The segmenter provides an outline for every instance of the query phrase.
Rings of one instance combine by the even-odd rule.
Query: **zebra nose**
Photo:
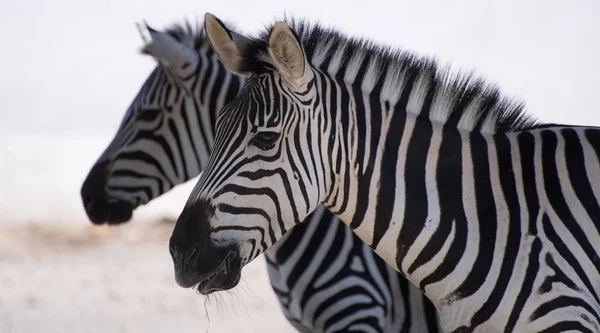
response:
[[[193,251],[197,251],[198,246],[202,247],[210,241],[210,227],[208,222],[214,213],[214,209],[207,201],[201,200],[190,206],[185,208],[177,220],[170,241],[170,252],[174,259],[177,254],[181,255]]]
[[[103,161],[95,164],[90,171],[81,188],[80,193],[85,210],[88,217],[94,224],[101,224],[106,223],[113,224],[125,222],[132,218],[133,207],[131,203],[119,199],[109,200],[105,191],[110,163],[109,161]]]
[[[107,178],[109,162],[108,161],[104,161],[95,164],[90,171],[87,176],[81,188],[80,192],[83,202],[86,207],[99,196],[103,196],[103,190],[106,183],[106,178]]]
[[[214,211],[206,201],[199,201],[192,205],[184,208],[176,223],[169,241],[169,249],[174,265],[176,281],[181,287],[189,287],[210,276],[216,272],[227,255],[227,249],[218,247],[211,239],[209,221]]]

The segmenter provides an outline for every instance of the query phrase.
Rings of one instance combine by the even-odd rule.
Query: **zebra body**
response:
[[[445,332],[600,332],[600,248],[600,208],[597,201],[600,194],[600,132],[599,128],[540,124],[525,115],[522,105],[501,96],[496,88],[472,76],[453,76],[438,69],[435,61],[353,40],[331,29],[295,21],[278,22],[257,38],[248,38],[229,31],[221,21],[207,13],[204,25],[213,48],[230,71],[249,77],[239,95],[220,111],[214,146],[209,162],[179,217],[170,241],[177,282],[182,286],[211,281],[213,272],[224,266],[235,272],[248,263],[323,203],[393,267],[426,293],[439,311],[441,324]],[[211,259],[202,262],[183,259],[191,250],[212,253]]]
[[[270,280],[286,318],[301,332],[436,332],[440,330],[437,320],[437,314],[433,305],[422,293],[382,260],[330,211],[321,205],[304,223],[298,224],[271,248],[265,252]],[[331,321],[332,316],[338,317],[336,321]]]
[[[245,78],[231,73],[220,63],[204,35],[188,26],[177,26],[164,33],[147,28],[150,35],[142,52],[153,56],[160,64],[151,74],[130,106],[114,139],[95,164],[85,181],[81,191],[87,214],[94,223],[122,223],[130,219],[133,209],[154,199],[177,185],[197,176],[205,166],[214,140],[214,127],[219,109],[240,91]],[[435,332],[439,330],[435,309],[426,297],[380,258],[328,210],[321,206],[305,223],[298,226],[266,253],[269,278],[286,318],[301,332]]]

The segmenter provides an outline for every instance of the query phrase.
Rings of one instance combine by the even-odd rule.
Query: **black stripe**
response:
[[[132,195],[138,193],[136,192],[141,192],[145,194],[148,199],[150,200],[156,196],[152,191],[151,187],[149,186],[137,186],[119,187],[115,187],[108,185],[106,187],[107,192],[116,191],[125,191]],[[135,195],[138,197],[138,201],[139,199],[139,195]],[[110,202],[110,198],[108,201]],[[170,188],[166,189],[169,190]]]
[[[537,235],[537,219],[540,207],[538,194],[536,186],[535,155],[535,138],[531,132],[523,132],[517,135],[517,139],[520,153],[520,162],[522,173],[522,180],[524,192],[523,194],[527,205],[528,217],[528,231],[530,235]]]
[[[203,117],[202,116],[203,112],[211,112],[211,110],[203,110],[197,99],[193,99],[194,105],[195,110],[197,110],[196,114],[197,122],[197,128],[200,129],[199,133],[202,139],[202,143],[209,153],[215,148],[209,145],[209,141],[208,139],[209,135],[208,131],[205,131],[206,127],[203,121]],[[216,131],[215,124],[213,118],[209,118],[211,119],[210,127],[209,127],[212,132],[214,141],[214,135]],[[184,104],[186,103],[181,103]]]
[[[220,64],[219,60],[213,57],[207,56],[207,63],[202,66],[198,67],[204,69],[204,76],[200,80],[196,81],[200,83],[199,87],[203,87],[203,91],[199,91],[198,97],[199,101],[202,105],[206,105],[206,87],[208,87],[213,69],[214,64]]]
[[[524,307],[526,302],[532,293],[533,291],[533,286],[540,267],[539,261],[539,257],[542,247],[541,241],[539,237],[536,236],[531,246],[531,250],[529,256],[529,260],[521,289],[518,294],[513,308],[511,309],[507,324],[504,330],[505,333],[509,333],[513,332],[516,323]]]
[[[584,333],[594,333],[593,331],[586,327],[581,323],[577,321],[561,321],[543,330],[539,331],[539,333],[550,333],[563,332],[572,331]]]
[[[320,172],[317,167],[315,160],[318,156],[313,156],[315,157],[309,158],[312,167],[312,171],[315,177],[315,185],[318,192],[317,197],[320,198],[322,197],[321,188],[321,177],[319,177]],[[312,141],[314,137],[312,131],[312,126],[307,126],[307,131],[306,136],[307,140],[307,144],[309,151],[309,155],[315,153],[315,150],[312,145]],[[320,119],[313,119],[310,121],[317,121],[317,125],[320,123]],[[318,135],[319,131],[318,130],[319,127],[317,126],[317,136],[320,137],[322,135]],[[322,156],[319,156],[321,163],[323,162]],[[317,149],[317,153],[318,151],[319,155],[322,149]],[[308,171],[307,169],[307,173],[309,173]]]
[[[480,309],[476,312],[471,321],[471,330],[482,324],[490,318],[496,310],[500,304],[510,281],[518,253],[521,239],[521,224],[519,206],[516,202],[516,186],[514,182],[514,177],[511,178],[512,173],[512,165],[506,160],[501,166],[499,163],[500,171],[500,180],[505,198],[509,209],[508,233],[499,276],[489,297]],[[511,201],[513,205],[518,205],[515,207],[510,207]],[[510,168],[502,170],[503,166],[505,169],[509,164]],[[503,154],[510,154],[510,152],[502,152]]]
[[[563,241],[554,228],[548,216],[545,214],[542,220],[543,229],[548,239],[556,249],[561,257],[564,258],[565,262],[568,263],[578,276],[591,294],[592,294],[598,303],[598,299],[595,290],[585,271],[577,259],[570,250],[569,248]]]
[[[311,159],[312,151],[306,152],[307,154],[302,150],[302,143],[308,143],[311,138],[302,136],[299,128],[296,128],[293,133],[294,137],[294,147],[297,153],[298,159],[300,160],[302,168],[306,175],[306,179],[302,181],[312,184],[313,182],[312,178],[308,169],[308,165],[305,158]],[[288,143],[287,151],[291,162],[291,152],[289,149],[289,145]],[[293,168],[297,171],[297,167],[294,164]],[[310,128],[312,126],[309,124],[306,128]]]
[[[235,193],[242,196],[255,195],[263,195],[269,197],[272,201],[276,209],[277,218],[281,233],[284,234],[287,230],[285,227],[284,221],[282,217],[281,208],[277,195],[272,189],[263,187],[259,188],[248,188],[240,186],[233,184],[227,184],[213,197],[217,198],[221,193]],[[272,228],[272,223],[273,222],[269,223],[269,227]]]
[[[373,236],[372,242],[370,246],[375,249],[392,223],[397,221],[391,221],[396,199],[395,195],[397,181],[396,176],[399,153],[408,114],[406,108],[409,98],[414,86],[417,73],[409,70],[405,75],[406,82],[401,95],[393,110],[390,110],[391,114],[391,118],[383,149],[383,155],[379,172],[380,172],[379,190],[377,195]]]
[[[357,185],[355,213],[349,225],[352,229],[358,228],[363,220],[370,203],[369,201],[371,180],[373,172],[373,168],[379,136],[374,134],[370,137],[367,137],[367,123],[366,119],[367,109],[367,102],[372,107],[378,107],[368,95],[363,98],[363,92],[361,86],[362,81],[367,74],[366,72],[369,61],[369,57],[365,57],[360,66],[352,86],[353,94],[355,97],[357,121],[356,121],[358,137],[365,139],[357,142],[357,167],[359,170],[360,180]],[[371,145],[369,160],[364,159],[367,144]],[[370,127],[375,127],[379,124],[371,123]]]
[[[159,173],[160,174],[165,176],[162,180],[165,180],[171,184],[171,180],[166,177],[166,171],[164,170],[162,166],[157,159],[153,155],[149,155],[145,152],[141,151],[135,151],[133,152],[124,152],[118,155],[115,160],[119,159],[128,160],[142,161],[152,165],[156,167]],[[160,187],[161,193],[164,193],[164,188],[162,188],[162,182]]]
[[[453,122],[449,119],[443,130],[441,143],[438,152],[438,159],[436,167],[436,184],[438,188],[438,199],[440,203],[440,216],[438,228],[424,249],[426,253],[418,256],[411,269],[416,270],[419,266],[430,260],[441,248],[445,239],[449,236],[453,223],[455,227],[455,235],[448,252],[441,265],[436,268],[433,273],[423,279],[419,287],[423,290],[429,284],[439,281],[452,271],[460,259],[466,245],[467,223],[462,200],[462,140],[460,134],[456,128],[451,127]],[[424,117],[429,117],[429,112],[435,95],[431,94],[427,109],[423,108],[419,114],[419,118]],[[453,106],[454,111],[463,109],[467,106],[470,99],[464,99]],[[418,232],[422,231],[425,222],[423,218]],[[407,164],[413,163],[407,159]],[[453,112],[454,115],[460,112]],[[409,206],[408,201],[405,206]],[[427,208],[424,213],[427,214]]]
[[[565,141],[565,145],[564,149],[565,155],[565,160],[569,177],[572,187],[580,202],[593,222],[597,222],[600,218],[600,209],[591,185],[591,181],[588,176],[585,164],[584,153],[583,148],[580,141],[581,139],[576,131],[571,128],[565,128],[560,131]],[[595,227],[596,232],[600,233],[599,227],[597,223],[593,223]]]
[[[272,177],[278,176],[280,179],[285,191],[286,196],[289,201],[290,208],[293,212],[294,224],[297,224],[301,222],[298,215],[297,205],[295,203],[295,199],[290,184],[289,180],[285,171],[281,168],[277,168],[272,170],[266,169],[262,169],[255,171],[244,171],[239,173],[237,177],[243,177],[253,181],[260,180]]]
[[[365,140],[357,140],[357,146],[356,148],[358,161],[358,167],[362,170],[364,166],[368,161],[361,160],[360,157],[365,156],[366,144],[368,143],[368,139],[366,136],[367,131],[366,130],[367,123],[366,118],[366,106],[363,97],[363,92],[360,85],[366,73],[368,65],[367,59],[364,59],[359,68],[354,83],[351,87],[354,98],[357,119],[356,120],[357,134],[358,138],[365,138]],[[362,192],[358,191],[359,195]]]
[[[565,199],[563,190],[560,183],[559,174],[555,159],[558,142],[556,133],[550,130],[544,130],[541,132],[542,142],[542,165],[544,176],[544,186],[548,200],[560,220],[578,242],[579,246],[583,249],[590,261],[598,257],[598,255],[591,244],[585,233],[573,215]],[[597,302],[600,302],[594,290],[589,290],[593,294]],[[600,273],[600,267],[595,264],[596,272]],[[571,152],[565,152],[567,155]]]
[[[562,295],[545,302],[540,305],[534,312],[529,319],[532,321],[542,318],[548,315],[553,311],[562,308],[576,307],[585,309],[588,313],[595,317],[596,321],[594,322],[600,322],[600,319],[594,308],[589,304],[579,297],[574,297]],[[565,310],[564,312],[572,313],[571,311]],[[590,319],[586,320],[584,321],[590,322]],[[580,315],[581,318],[586,318],[584,317]]]
[[[314,228],[310,234],[305,234],[306,238],[311,239],[303,249],[302,255],[294,266],[294,270],[289,274],[288,281],[290,286],[295,286],[301,277],[311,279],[300,299],[300,304],[304,308],[313,296],[320,291],[327,290],[334,286],[343,286],[340,282],[341,278],[339,271],[330,279],[317,288],[315,288],[316,281],[323,277],[323,274],[336,262],[349,260],[349,258],[340,256],[340,249],[344,248],[347,240],[343,229],[340,228],[340,223],[333,215],[324,214],[318,224],[317,228]],[[315,258],[319,258],[317,268],[313,275],[309,276],[302,276],[304,271],[315,261]],[[330,242],[326,247],[321,243],[322,239],[329,231],[335,233]],[[327,305],[327,300],[324,300],[320,306]]]
[[[442,332],[439,329],[438,318],[438,314],[437,310],[431,301],[424,295],[422,295],[422,298],[424,310],[428,332]]]
[[[351,151],[355,148],[350,146],[350,117],[351,109],[348,89],[346,89],[343,79],[343,72],[341,69],[337,74],[335,83],[339,84],[341,86],[334,85],[335,89],[339,90],[340,94],[340,104],[335,107],[339,111],[341,119],[342,134],[343,141],[342,139],[339,145],[344,146],[345,156],[346,157],[339,162],[345,164],[345,170],[343,184],[346,185],[350,184],[351,180],[350,176],[352,173],[353,166],[350,160]],[[350,189],[345,188],[341,193],[342,195],[342,202],[338,209],[339,212],[346,212],[350,194]]]
[[[271,220],[268,214],[263,210],[255,208],[249,207],[238,207],[223,203],[218,204],[218,210],[224,213],[232,215],[258,215],[262,217],[267,221],[269,226],[271,224]],[[261,235],[261,245],[264,251],[268,247],[265,240],[265,233],[263,229],[259,227],[251,229],[254,230],[259,230]],[[269,233],[271,240],[271,244],[275,243],[274,242],[275,236],[272,228],[269,228]]]
[[[455,229],[454,236],[446,255],[438,267],[430,274],[422,280],[419,287],[424,291],[427,285],[440,281],[453,271],[459,262],[466,248],[468,230],[466,217],[462,201],[463,195],[462,186],[462,139],[459,132],[455,129],[445,128],[442,135],[442,141],[439,149],[438,162],[436,168],[436,177],[440,207],[440,217],[439,222],[440,226],[454,224]],[[421,223],[420,231],[425,224],[424,218]],[[442,240],[437,246],[444,244]]]
[[[401,328],[400,332],[408,332],[412,324],[412,318],[411,307],[410,296],[409,292],[410,284],[402,275],[398,274],[398,279],[399,285],[402,295],[402,301],[404,308],[405,315],[405,319]]]
[[[283,177],[288,175],[282,172],[282,181],[286,187],[289,187],[290,182],[295,181],[299,183],[297,186],[300,190],[303,198],[305,207],[310,207],[310,203],[306,189],[305,183],[307,182],[307,179],[298,180],[292,175],[291,175],[294,180],[292,180],[287,177]],[[286,148],[287,161],[288,161],[293,172],[299,169],[298,168],[295,162],[290,149],[290,145],[289,140],[286,139],[285,150]],[[295,203],[295,201],[290,198],[290,201]],[[298,157],[303,161],[302,156]],[[297,144],[299,140],[294,140]],[[307,172],[306,168],[304,172]],[[299,178],[301,175],[299,173]],[[291,193],[288,194],[292,195]]]
[[[496,236],[498,219],[496,206],[493,194],[490,176],[490,167],[487,142],[481,133],[471,133],[471,152],[475,185],[475,195],[477,214],[477,219],[479,223],[479,237],[478,252],[473,265],[467,276],[453,294],[459,298],[465,298],[474,294],[483,284],[488,275],[492,265],[494,250],[496,246]],[[506,181],[510,183],[509,177],[504,170],[512,170],[510,155],[510,144],[504,135],[497,135],[496,144],[498,164],[498,169],[500,173],[500,181]],[[517,193],[512,185],[510,191],[515,200]]]
[[[193,99],[196,104],[197,102],[197,98],[200,99],[202,98],[202,90],[207,86],[203,85],[200,85],[200,81],[206,78],[206,73],[210,71],[211,65],[210,58],[209,54],[213,52],[211,52],[204,55],[208,58],[208,63],[204,63],[204,60],[201,52],[198,52],[198,64],[196,70],[196,75],[191,85],[191,91],[193,96],[198,97]],[[212,51],[212,47],[209,47],[210,51]]]
[[[201,171],[203,166],[209,161],[201,161],[199,153],[199,149],[197,146],[196,140],[195,141],[192,134],[193,130],[191,124],[191,122],[188,117],[186,103],[181,100],[179,104],[181,109],[181,114],[186,131],[186,136],[183,140],[187,139],[187,141],[191,146],[192,150],[193,149],[195,160],[198,166],[198,171]],[[201,135],[204,134],[200,127],[198,128]],[[195,178],[195,175],[188,175]],[[190,178],[186,178],[187,181]],[[207,151],[210,152],[210,150]]]
[[[316,223],[321,224],[325,224],[323,218],[318,221],[312,219],[316,218],[312,215],[309,215],[303,222],[293,227],[286,235],[287,239],[278,243],[277,246],[277,250],[275,254],[276,261],[279,266],[284,266],[288,261],[295,251],[300,249],[299,245],[302,239],[309,238],[313,238],[312,234],[307,234],[308,229],[311,225]]]
[[[554,271],[554,275],[547,275],[543,282],[539,288],[541,294],[547,293],[551,291],[554,283],[562,284],[567,287],[577,292],[581,292],[581,290],[565,273],[555,262],[551,254],[547,253],[545,257],[546,264]]]
[[[426,164],[427,156],[430,145],[433,132],[432,125],[427,115],[420,114],[415,121],[414,128],[411,136],[405,135],[409,141],[406,153],[405,165],[398,165],[397,167],[404,169],[405,187],[405,210],[402,225],[397,242],[397,250],[396,262],[399,268],[402,266],[402,261],[424,226],[428,211],[428,202],[425,177]]]
[[[179,181],[182,182],[187,180],[191,178],[190,174],[189,174],[186,161],[186,157],[184,153],[184,149],[182,141],[180,137],[179,129],[176,126],[172,118],[168,120],[168,125],[173,137],[175,141],[177,151],[178,151],[181,158],[180,163],[174,160],[171,162],[174,164],[182,164],[178,166],[180,167],[175,169],[179,174]],[[175,156],[173,153],[173,157]],[[181,171],[179,170],[181,167]]]

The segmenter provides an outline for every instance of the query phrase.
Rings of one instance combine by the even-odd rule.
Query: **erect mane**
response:
[[[185,20],[182,22],[174,23],[165,29],[165,32],[169,34],[179,41],[179,42],[184,43],[192,47],[197,50],[203,45],[207,42],[207,37],[204,31],[203,27],[203,23],[198,21],[194,24],[187,20]]]
[[[434,121],[445,123],[450,122],[458,128],[492,133],[514,131],[532,128],[540,125],[536,120],[524,112],[524,104],[506,96],[502,96],[498,87],[471,73],[467,74],[460,73],[450,74],[449,68],[440,68],[434,58],[415,55],[407,51],[377,44],[371,40],[351,37],[333,28],[327,28],[318,23],[310,23],[305,20],[284,17],[283,21],[287,23],[300,39],[310,63],[326,73],[332,62],[337,71],[337,76],[343,78],[346,70],[357,72],[361,64],[368,62],[368,71],[354,83],[365,85],[365,79],[370,91],[381,90],[384,99],[396,102],[409,76],[415,83],[411,94],[423,94],[428,87],[436,86],[436,102],[448,106],[444,108],[432,108],[428,117]],[[268,36],[273,24],[266,27],[257,37],[251,38],[251,42],[244,48],[242,71],[259,74],[274,70],[269,62],[268,51]],[[419,111],[406,109],[414,113]]]
[[[183,22],[174,23],[165,29],[165,32],[169,34],[179,41],[193,47],[194,49],[198,50],[209,42],[204,29],[204,21],[196,21],[194,24],[187,20],[183,20]],[[224,22],[230,30],[236,31],[235,26],[230,22]]]

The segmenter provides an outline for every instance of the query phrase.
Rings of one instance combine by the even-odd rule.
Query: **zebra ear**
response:
[[[142,24],[138,23],[137,26],[141,36],[145,44],[139,52],[150,55],[156,59],[160,64],[169,68],[171,72],[176,73],[194,64],[198,61],[196,52],[191,46],[181,42],[168,33],[158,31],[150,27],[145,22]]]
[[[296,85],[300,85],[306,80],[306,76],[309,66],[306,60],[305,53],[300,41],[297,36],[285,22],[277,22],[272,28],[269,35],[269,45],[268,49],[269,55],[273,61],[275,66],[284,79],[290,83]]]
[[[244,36],[229,30],[222,21],[210,13],[205,13],[205,29],[209,40],[213,49],[227,69],[234,73],[245,76],[251,74],[241,69],[242,57],[242,53],[241,51],[248,42],[249,44],[249,39]]]

